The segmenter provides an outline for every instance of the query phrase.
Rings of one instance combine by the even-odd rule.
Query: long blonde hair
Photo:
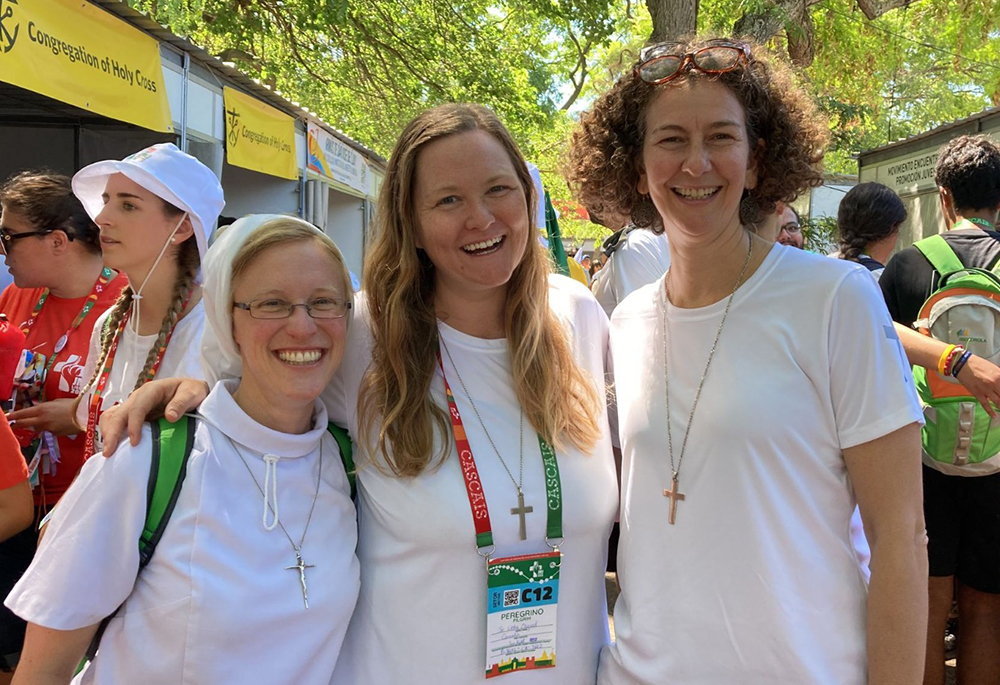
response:
[[[363,286],[369,307],[373,340],[372,364],[364,378],[359,395],[360,443],[373,447],[390,472],[398,476],[417,476],[429,467],[437,467],[447,454],[451,436],[447,412],[431,400],[430,391],[436,360],[438,333],[434,304],[434,265],[416,243],[417,228],[414,195],[419,152],[431,142],[464,132],[483,131],[494,137],[509,155],[524,193],[527,215],[533,218],[536,201],[533,184],[524,160],[509,133],[493,112],[479,105],[447,104],[425,111],[407,125],[393,150],[381,190],[375,229],[365,263]],[[529,231],[528,244],[507,285],[504,324],[510,351],[515,394],[532,427],[558,450],[570,444],[587,452],[600,436],[598,389],[576,363],[564,327],[549,307],[548,282],[552,266],[544,249]],[[434,433],[441,437],[441,447],[434,453]]]

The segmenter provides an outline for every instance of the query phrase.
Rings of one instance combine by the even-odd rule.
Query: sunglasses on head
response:
[[[751,56],[750,47],[746,44],[727,41],[716,41],[694,51],[684,53],[685,44],[674,42],[666,42],[648,46],[641,51],[634,73],[644,82],[651,85],[657,85],[671,81],[688,69],[694,69],[709,75],[716,75],[734,70],[743,65],[747,64]]]

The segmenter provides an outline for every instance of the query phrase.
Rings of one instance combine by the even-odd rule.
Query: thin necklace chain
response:
[[[698,384],[685,430],[679,457],[675,465],[672,437],[667,339],[668,331],[668,320],[667,305],[669,298],[669,269],[664,280],[664,296],[662,308],[662,329],[664,364],[664,377],[668,446],[671,470],[673,479],[678,478],[685,453],[691,426],[701,393],[735,294],[744,278],[751,260],[753,249],[753,238],[750,236],[750,246],[741,271],[728,298],[726,306],[709,353],[707,362]]]
[[[297,555],[301,553],[301,549],[312,519],[317,500],[321,482],[323,459],[323,453],[322,438],[321,438],[317,481],[314,496],[303,532],[297,546],[279,519],[277,523],[288,540]],[[226,439],[230,442],[246,468],[248,473],[258,490],[266,500],[266,496],[263,489],[253,474],[247,462],[236,443],[226,434]],[[268,503],[268,507],[274,514],[274,508]]]
[[[519,479],[515,480],[512,473],[495,444],[486,427],[470,394],[465,385],[458,368],[454,362],[443,336],[439,335],[439,339],[451,366],[454,370],[464,393],[473,409],[474,413],[484,432],[490,444],[515,487],[519,495],[524,494],[522,489],[523,483],[523,410],[519,409],[520,413],[519,426]]]

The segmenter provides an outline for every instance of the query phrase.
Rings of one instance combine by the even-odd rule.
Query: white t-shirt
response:
[[[605,265],[595,276],[595,281],[592,288],[595,295],[609,317],[617,305],[635,290],[660,278],[668,269],[670,262],[669,244],[665,234],[656,234],[647,229],[634,228],[627,233],[624,241],[611,256]]]
[[[160,378],[179,377],[183,378],[204,379],[200,354],[200,344],[205,322],[205,310],[201,299],[176,325],[155,377]],[[157,335],[138,335],[129,325],[123,331],[102,398],[102,410],[126,399],[133,389]],[[101,355],[101,336],[110,313],[108,309],[96,321],[91,337],[87,361],[80,382],[85,385],[92,377]],[[77,406],[77,420],[81,426],[87,427],[88,412],[95,385],[92,384]]]
[[[460,685],[482,683],[486,667],[486,576],[484,559],[477,554],[472,512],[451,433],[445,463],[414,478],[398,478],[381,472],[366,459],[364,448],[357,449],[360,529],[358,554],[362,565],[362,590],[334,679],[335,684]],[[563,494],[564,540],[559,590],[556,667],[508,675],[519,683],[573,685],[595,682],[599,649],[609,641],[604,579],[608,539],[618,502],[615,469],[609,436],[605,433],[589,455],[571,449],[557,452]],[[524,422],[524,502],[536,512],[527,515],[527,540],[519,541],[518,518],[508,513],[517,503],[516,490],[492,448],[444,351],[444,365],[474,454],[489,509],[498,557],[549,551],[544,541],[546,514],[542,462],[536,433]],[[507,340],[479,340],[440,323],[439,330],[496,446],[517,478],[519,406],[513,391]],[[584,286],[563,276],[550,277],[550,306],[567,325],[577,362],[600,389],[602,411],[608,322],[605,314]],[[367,307],[360,297],[341,372],[325,396],[334,421],[347,418],[352,435],[359,436],[356,406],[357,389],[370,360],[371,342]],[[442,377],[437,369],[430,391],[438,406],[447,408]]]
[[[662,329],[663,281],[640,289],[615,310],[611,335],[623,456],[621,534],[617,567],[622,591],[615,608],[616,643],[602,654],[599,682],[606,684],[860,685],[866,682],[866,586],[850,541],[849,526],[855,502],[842,451],[922,420],[905,357],[885,306],[862,267],[775,245],[761,266],[736,294],[696,410],[678,484],[686,499],[677,503],[676,525],[668,524],[670,501],[662,492],[672,484],[667,442]],[[707,307],[683,310],[667,304],[672,431],[677,460],[695,393],[726,304],[725,299]]]
[[[186,477],[176,506],[150,562],[138,577],[138,540],[146,518],[146,495],[151,459],[151,434],[147,425],[140,445],[132,449],[126,440],[111,459],[91,458],[55,510],[34,561],[6,600],[7,607],[24,619],[52,629],[71,630],[95,624],[126,603],[107,627],[96,659],[74,683],[154,685],[248,683],[328,685],[358,593],[360,569],[355,555],[356,519],[347,479],[335,440],[327,432],[326,410],[316,402],[314,429],[302,435],[282,434],[259,425],[240,409],[229,393],[236,381],[218,383],[203,404]],[[322,482],[302,550],[308,589],[309,610],[305,610],[297,571],[285,569],[297,562],[290,543],[279,526],[267,532],[262,522],[263,497],[226,434],[236,441],[257,482],[264,488],[264,453],[279,455],[275,473],[279,519],[297,543],[302,535],[316,490],[322,440]]]

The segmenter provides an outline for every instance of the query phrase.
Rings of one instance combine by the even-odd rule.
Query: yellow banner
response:
[[[4,81],[101,115],[156,131],[169,132],[173,130],[157,40],[85,0],[0,0],[0,81]]]
[[[236,166],[288,179],[298,179],[298,170],[295,152],[295,137],[294,118],[250,96],[229,87],[224,87],[224,102],[226,117],[226,150],[229,163]]]

